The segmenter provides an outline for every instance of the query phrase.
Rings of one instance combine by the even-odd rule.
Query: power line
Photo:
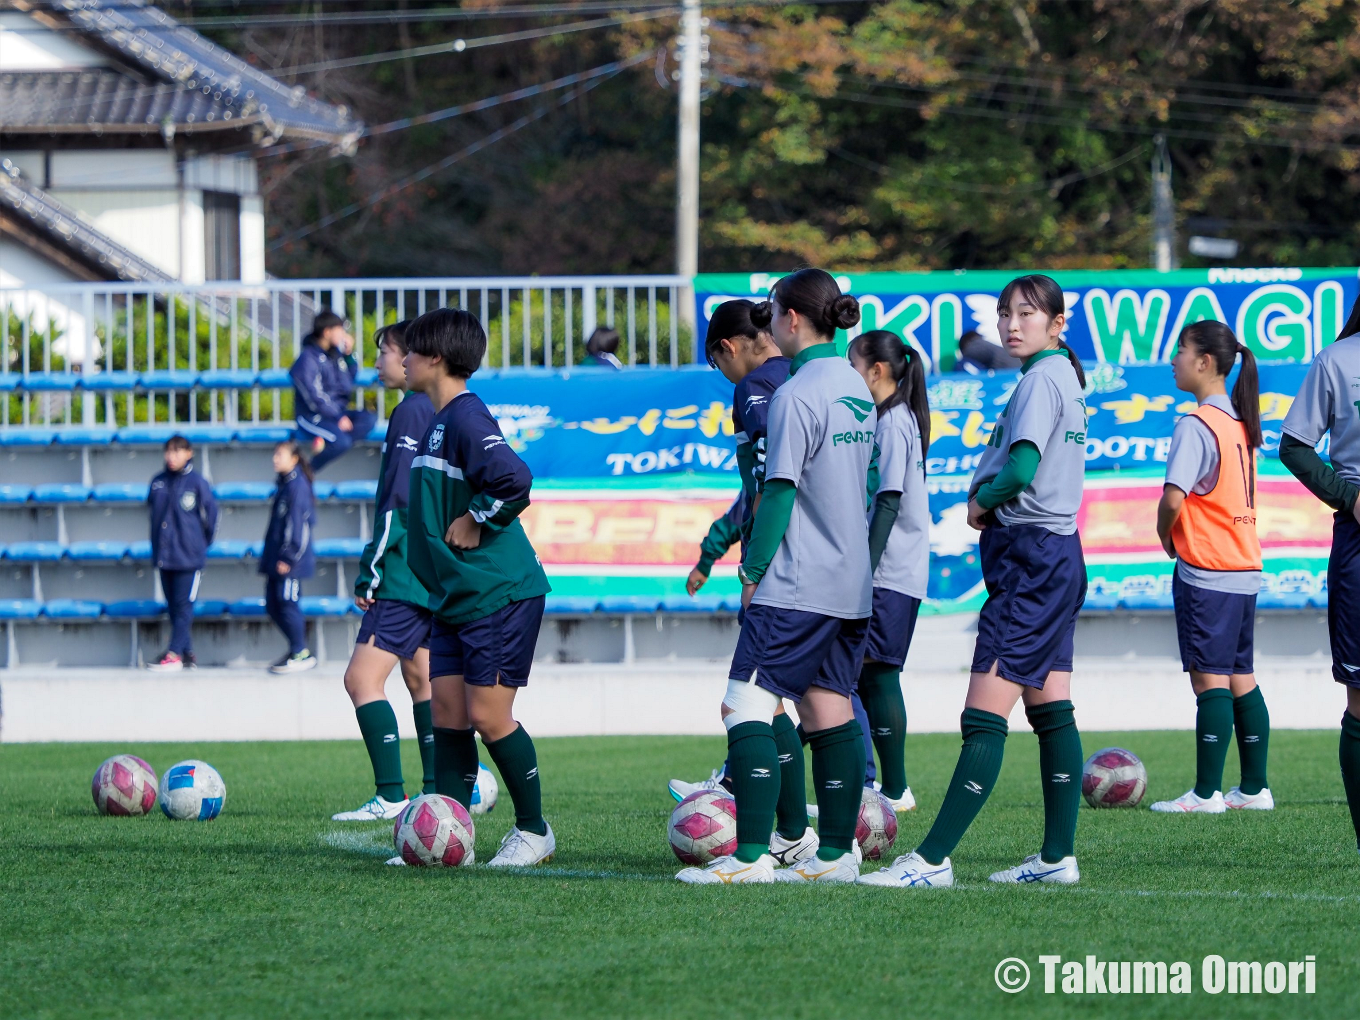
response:
[[[1003,195],[1056,190],[1067,185],[1099,176],[1127,163],[1145,152],[1147,147],[1144,143],[1123,155],[1087,171],[1077,171],[1048,180],[1025,185],[1007,186],[972,185],[929,177],[921,182],[926,186],[931,186],[968,193]],[[827,150],[841,158],[886,176],[892,175],[895,171],[890,167],[846,151],[838,147],[831,147]]]

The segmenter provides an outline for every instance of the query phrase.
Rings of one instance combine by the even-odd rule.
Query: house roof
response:
[[[80,41],[116,58],[109,67],[62,70],[9,71],[0,74],[0,130],[9,133],[153,133],[170,131],[186,134],[252,128],[258,141],[268,143],[284,136],[325,141],[344,151],[352,151],[364,126],[346,108],[311,98],[301,86],[287,86],[206,39],[142,0],[0,0],[0,6],[30,14],[44,25],[75,34]]]
[[[43,245],[76,260],[98,277],[133,282],[169,281],[170,277],[164,272],[90,225],[48,193],[30,182],[8,159],[0,162],[0,230],[8,219],[22,231],[36,235]]]

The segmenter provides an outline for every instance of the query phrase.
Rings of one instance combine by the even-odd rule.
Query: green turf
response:
[[[1038,848],[1042,821],[1033,736],[1015,734],[995,793],[955,856],[961,888],[916,892],[839,887],[691,888],[670,880],[677,866],[666,845],[667,777],[704,775],[722,756],[721,740],[702,738],[583,738],[539,741],[546,810],[559,837],[553,866],[533,875],[386,868],[391,826],[331,824],[327,816],[367,796],[361,743],[0,746],[0,1017],[354,1016],[455,1018],[560,1016],[722,1018],[1025,1016],[1354,1017],[1360,1002],[1360,864],[1339,781],[1334,733],[1276,732],[1270,745],[1277,812],[1216,817],[1083,810],[1077,839],[1083,882],[1077,889],[991,887],[985,875]],[[229,788],[224,814],[211,824],[97,817],[89,797],[88,777],[103,756],[135,750],[161,771],[179,758],[202,756],[220,769]],[[1078,959],[1191,961],[1195,991],[1190,996],[1044,996],[1036,957],[1047,952]],[[1317,956],[1316,995],[1208,995],[1200,989],[1200,960],[1207,953],[1260,962]],[[1115,743],[1140,753],[1153,776],[1148,798],[1179,795],[1192,784],[1193,745],[1188,733],[1085,734],[1086,751]],[[911,848],[929,824],[952,770],[958,738],[940,735],[909,739],[909,776],[922,808],[906,819],[896,849]],[[1006,996],[994,987],[993,967],[1010,955],[1027,959],[1036,976],[1024,993]],[[511,820],[507,802],[478,827],[478,858],[486,860]],[[419,775],[413,745],[407,741],[407,776]]]

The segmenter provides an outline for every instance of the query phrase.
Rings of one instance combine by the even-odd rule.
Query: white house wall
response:
[[[233,154],[199,156],[186,159],[183,165],[183,182],[186,187],[248,196],[258,194],[258,177],[254,160],[248,155]]]
[[[49,189],[111,189],[124,190],[144,188],[173,189],[179,186],[175,154],[168,149],[100,149],[96,150],[56,150],[51,153],[51,178],[45,186]]]
[[[13,71],[44,71],[107,66],[109,62],[107,58],[73,40],[70,35],[47,28],[26,13],[9,11],[0,13],[0,72]]]
[[[103,233],[172,277],[179,277],[181,269],[180,193],[175,189],[109,190],[73,190],[53,187],[49,193],[76,212]],[[199,240],[200,249],[202,244],[200,229]]]
[[[266,277],[265,266],[265,231],[263,201],[260,195],[249,195],[241,197],[239,238],[240,244],[240,270],[242,283],[263,283]]]
[[[28,318],[31,330],[44,335],[50,323],[54,331],[53,353],[70,359],[74,362],[83,362],[87,355],[97,359],[101,352],[98,340],[88,335],[86,319],[80,310],[67,304],[60,292],[48,294],[38,290],[7,290],[2,288],[20,287],[44,288],[79,282],[78,278],[9,237],[0,237],[0,318],[6,311],[21,321]],[[15,329],[12,318],[10,329]],[[74,304],[81,298],[72,298]]]

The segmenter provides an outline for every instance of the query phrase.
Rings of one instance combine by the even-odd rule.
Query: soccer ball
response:
[[[871,787],[865,786],[863,791],[860,809],[856,824],[855,837],[862,850],[863,857],[870,860],[879,860],[885,855],[895,841],[898,831],[898,822],[895,809],[883,794]]]
[[[1105,748],[1094,753],[1084,764],[1082,776],[1082,792],[1088,804],[1095,808],[1133,807],[1141,801],[1148,781],[1146,770],[1140,759],[1130,751],[1120,748]]]
[[[736,804],[730,795],[721,791],[700,791],[685,798],[675,807],[670,818],[668,835],[671,847],[678,859],[686,864],[703,866],[720,857],[734,853],[737,846]]]
[[[158,781],[155,772],[147,762],[133,755],[116,755],[105,760],[97,769],[92,779],[91,790],[99,814],[123,816],[139,816],[148,813],[156,802]]]
[[[164,815],[175,820],[213,820],[221,813],[225,797],[225,786],[221,776],[213,767],[200,760],[186,760],[170,767],[160,780],[159,803]]]
[[[471,793],[470,813],[475,816],[490,813],[496,805],[498,797],[499,788],[495,776],[483,765],[479,764],[478,777]]]
[[[438,794],[426,794],[413,799],[398,817],[394,829],[395,850],[408,865],[422,867],[455,867],[473,862],[475,835],[474,824],[467,810],[453,798]]]

